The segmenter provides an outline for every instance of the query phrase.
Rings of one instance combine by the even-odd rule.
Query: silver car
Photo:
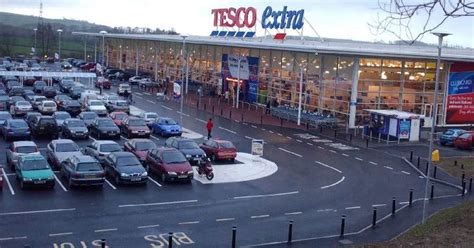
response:
[[[123,151],[121,146],[115,142],[114,141],[106,140],[98,140],[96,141],[95,141],[91,144],[86,146],[84,150],[84,154],[87,155],[91,156],[98,160],[101,164],[104,162],[106,157],[112,152],[118,152]]]
[[[58,139],[56,140],[52,140],[47,146],[46,152],[48,161],[53,168],[58,169],[60,166],[61,162],[70,157],[74,155],[78,156],[83,155],[78,145],[73,141],[69,139]]]
[[[39,155],[40,153],[38,149],[36,144],[32,141],[16,141],[11,143],[6,151],[7,163],[9,167],[13,170],[14,170],[16,162],[17,162],[19,157],[22,155],[31,154],[35,154]]]

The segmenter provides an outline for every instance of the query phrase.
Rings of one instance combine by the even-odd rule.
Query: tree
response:
[[[374,23],[368,23],[371,30],[376,34],[389,33],[395,36],[399,39],[412,44],[423,37],[427,33],[433,32],[444,24],[449,18],[474,17],[474,1],[470,0],[420,0],[416,1],[412,0],[378,0],[378,6],[380,11]]]

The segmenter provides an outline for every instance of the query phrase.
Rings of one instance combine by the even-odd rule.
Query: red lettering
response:
[[[221,9],[212,9],[211,12],[211,14],[214,14],[214,26],[217,27],[218,25],[218,20],[220,12]]]
[[[228,11],[228,18],[230,21],[231,22],[227,22],[228,26],[228,27],[232,27],[237,23],[238,26],[238,20],[236,16],[236,9],[234,8],[229,8]]]
[[[220,26],[227,26],[226,18],[226,14],[228,10],[226,9],[221,9],[220,12]]]
[[[245,20],[245,19],[242,18],[241,19],[241,14],[243,11],[245,15],[246,9],[247,8],[242,7],[237,10],[236,19],[237,19],[236,24],[236,26],[239,28],[243,28],[244,26],[244,24]],[[244,19],[244,22],[243,22],[240,21],[243,19],[243,21]]]
[[[252,7],[248,7],[250,8],[247,8],[245,15],[244,23],[247,28],[251,28],[255,26],[256,23],[257,13],[256,9]],[[252,18],[250,22],[249,21],[249,14],[252,14],[251,18]]]
[[[246,8],[244,7],[237,8],[239,9],[234,8],[230,8],[212,9],[210,13],[214,15],[214,26],[219,27],[217,26],[226,27],[232,27],[236,26],[239,28],[247,27],[248,28],[252,28],[255,26],[257,19],[257,12],[255,8],[251,7]]]

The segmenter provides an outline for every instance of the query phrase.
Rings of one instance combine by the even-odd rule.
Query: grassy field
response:
[[[443,159],[439,162],[435,162],[436,165],[444,170],[444,171],[453,176],[459,178],[461,177],[463,172],[465,173],[466,178],[470,179],[468,178],[474,177],[474,156],[470,157],[455,157]],[[457,162],[457,166],[454,165],[456,160]]]
[[[29,55],[31,51],[31,49],[34,45],[34,40],[28,38],[20,37],[14,37],[6,41],[0,37],[0,43],[8,42],[12,45],[12,53],[8,55],[13,56],[18,54]],[[70,57],[74,55],[83,55],[84,43],[80,41],[70,41],[62,41],[61,43],[62,57]],[[51,50],[56,52],[58,49],[58,45],[56,41]],[[41,52],[41,46],[38,40],[37,47],[38,51],[36,52]],[[95,49],[89,45],[87,49],[88,49],[89,53]]]

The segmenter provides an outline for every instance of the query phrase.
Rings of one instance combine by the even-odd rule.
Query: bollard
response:
[[[463,170],[461,181],[461,183],[464,183],[465,179],[465,174]]]
[[[349,142],[352,143],[353,134],[351,133],[349,137]]]
[[[337,130],[335,130],[334,133],[334,138],[337,138]]]
[[[412,162],[413,158],[413,151],[410,151],[410,162]]]
[[[417,164],[417,168],[421,167],[420,166],[420,158],[418,155]]]
[[[286,242],[291,243],[292,241],[293,225],[293,221],[291,219],[289,222],[288,237],[288,241]]]
[[[283,118],[280,118],[280,123],[282,127],[283,125]]]
[[[425,174],[428,178],[429,175],[428,174],[429,162],[427,161],[426,163]]]
[[[309,130],[309,122],[306,122],[306,130]]]
[[[344,238],[345,226],[345,217],[347,216],[343,215],[342,214],[341,222],[340,237],[340,238]]]
[[[430,197],[431,201],[434,197],[434,183],[431,184],[431,190]]]
[[[232,248],[235,248],[236,246],[236,226],[233,226],[232,229]]]
[[[229,119],[232,119],[232,110],[230,110],[229,113]]]
[[[320,133],[324,132],[323,131],[323,128],[320,124]]]
[[[260,124],[263,125],[263,115],[261,115],[260,120]]]
[[[461,164],[461,169],[464,169],[464,164]]]
[[[381,133],[378,133],[378,143],[382,142],[381,141]]]
[[[473,192],[472,191],[472,183],[473,179],[471,178],[470,177],[469,184],[469,193]]]
[[[464,180],[462,183],[462,196],[466,195],[465,194],[465,191],[466,183]]]
[[[105,248],[106,246],[106,239],[101,239],[101,248]]]
[[[433,177],[436,178],[437,174],[437,166],[434,166]]]
[[[375,228],[376,226],[377,212],[377,208],[375,207],[373,207],[373,213],[372,224],[372,228]]]
[[[366,139],[366,148],[370,147],[369,146],[369,139]]]
[[[411,208],[413,201],[413,189],[410,189],[409,198],[409,205]]]
[[[242,112],[241,115],[241,122],[244,122],[244,116]]]
[[[215,106],[213,104],[212,106],[212,113],[214,116],[214,110]]]
[[[396,197],[393,197],[392,200],[392,215],[393,217],[396,213]]]
[[[454,166],[457,166],[457,160],[454,161]]]
[[[220,115],[223,116],[223,109],[221,107]]]
[[[169,232],[168,235],[168,248],[172,248],[173,244],[173,232]]]
[[[206,111],[207,107],[206,103],[204,103],[204,111]]]

